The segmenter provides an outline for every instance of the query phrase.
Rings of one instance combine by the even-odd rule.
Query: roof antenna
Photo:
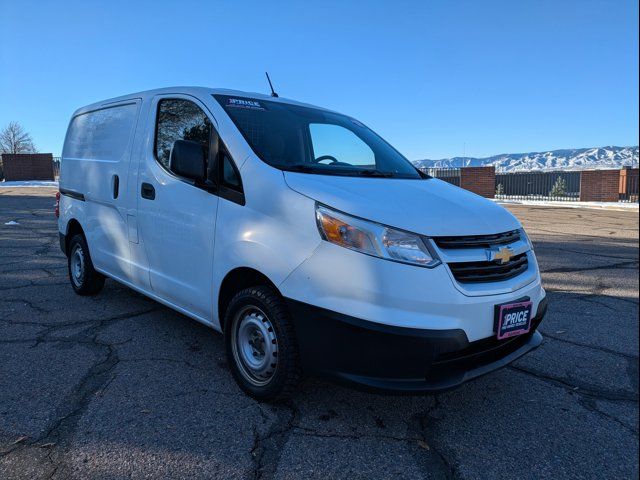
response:
[[[275,92],[271,81],[269,76],[268,72],[265,72],[271,91],[271,96],[277,98],[278,98],[278,94]]]

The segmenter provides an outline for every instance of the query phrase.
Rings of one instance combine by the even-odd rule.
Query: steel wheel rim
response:
[[[269,383],[275,373],[277,366],[278,343],[274,328],[266,314],[259,308],[251,305],[244,307],[238,311],[234,317],[231,339],[232,350],[236,364],[244,377],[252,384],[256,386],[263,386]]]
[[[71,254],[70,263],[70,267],[71,276],[72,280],[77,287],[80,287],[82,283],[82,280],[85,268],[85,262],[84,253],[80,245],[76,245],[73,249]]]

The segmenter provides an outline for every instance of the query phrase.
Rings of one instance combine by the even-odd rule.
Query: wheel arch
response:
[[[224,319],[228,305],[236,293],[246,288],[261,285],[266,285],[272,287],[279,295],[280,292],[276,285],[263,273],[251,267],[238,267],[229,271],[225,276],[220,285],[218,296],[217,308],[220,325],[220,329],[224,332]]]
[[[86,239],[86,235],[79,221],[75,218],[71,218],[67,224],[65,235],[65,253],[68,257],[69,251],[69,247],[71,240],[74,236],[78,234],[82,234]]]

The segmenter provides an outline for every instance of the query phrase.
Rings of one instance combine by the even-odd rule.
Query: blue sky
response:
[[[59,155],[70,114],[79,106],[121,94],[170,85],[199,85],[268,92],[263,71],[268,70],[280,95],[323,106],[355,116],[378,132],[411,159],[438,158],[461,155],[484,156],[492,154],[593,146],[638,144],[638,2],[577,0],[531,1],[326,1],[311,2],[123,1],[58,1],[0,0],[0,127],[14,119],[28,128],[40,150]]]

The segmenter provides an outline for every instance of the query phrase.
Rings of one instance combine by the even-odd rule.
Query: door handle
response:
[[[150,200],[154,200],[155,198],[155,188],[150,184],[145,182],[141,184],[141,197]]]
[[[113,178],[113,198],[116,199],[118,198],[119,192],[119,177],[118,175],[114,175]]]

